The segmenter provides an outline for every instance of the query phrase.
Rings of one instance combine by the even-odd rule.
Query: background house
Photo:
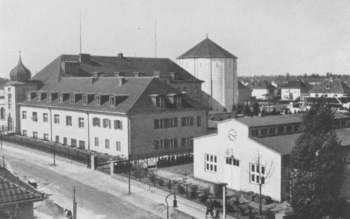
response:
[[[289,100],[293,101],[299,98],[300,98],[301,94],[307,94],[311,88],[309,85],[300,80],[296,80],[298,81],[289,81],[288,83],[281,86],[281,100]]]
[[[275,89],[277,88],[267,81],[263,80],[264,81],[256,80],[258,81],[253,81],[248,84],[247,87],[249,87],[252,91],[252,96],[256,98],[256,99],[265,100],[271,100],[275,97],[277,89]]]

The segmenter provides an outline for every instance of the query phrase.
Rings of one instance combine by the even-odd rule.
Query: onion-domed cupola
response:
[[[30,80],[31,76],[31,72],[23,65],[21,58],[21,54],[20,53],[19,61],[17,65],[14,69],[11,70],[10,75],[10,80],[13,81],[26,81]]]

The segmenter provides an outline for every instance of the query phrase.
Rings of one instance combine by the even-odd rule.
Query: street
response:
[[[123,195],[118,196],[100,190],[88,185],[88,182],[84,183],[80,182],[65,175],[58,173],[56,169],[63,166],[62,162],[57,161],[58,166],[54,166],[49,162],[31,157],[21,153],[11,151],[4,148],[1,152],[5,155],[6,162],[10,164],[10,170],[22,179],[29,178],[35,179],[38,183],[38,189],[43,192],[51,194],[50,199],[65,208],[72,209],[73,185],[76,189],[76,199],[78,203],[78,218],[90,219],[125,218],[136,218],[140,219],[145,218],[162,218],[146,210],[134,205],[122,198]],[[124,191],[119,191],[120,194],[127,193]]]

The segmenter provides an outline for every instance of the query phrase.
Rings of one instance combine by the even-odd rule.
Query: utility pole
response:
[[[56,145],[52,144],[53,150],[53,166],[56,166],[55,157],[55,146]]]
[[[131,157],[131,153],[129,156],[128,163],[128,193],[131,194],[131,178],[130,180],[131,176],[131,165],[130,161]]]
[[[3,168],[6,169],[5,159],[5,155],[3,155]]]
[[[75,185],[73,188],[73,219],[77,219],[77,203],[75,199]]]

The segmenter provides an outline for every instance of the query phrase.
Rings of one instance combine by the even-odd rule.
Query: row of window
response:
[[[281,126],[277,127],[263,128],[255,128],[251,130],[251,136],[255,137],[259,137],[271,135],[281,134],[292,133],[296,133],[301,131],[301,127],[298,123],[297,125]]]
[[[178,146],[178,140],[177,138],[173,138],[171,139],[167,139],[155,140],[154,143],[154,149],[156,150],[160,150],[172,148],[177,148]],[[193,146],[193,137],[184,137],[182,138],[181,139],[181,146],[184,147],[189,146]]]
[[[71,139],[71,146],[76,147],[78,146],[77,143],[79,143],[79,149],[80,148],[85,148],[85,141],[80,140],[78,141],[75,139]],[[115,144],[115,150],[120,152],[121,150],[121,143],[120,141],[116,141]],[[110,146],[110,141],[109,139],[105,139],[104,145],[106,149],[111,149]],[[99,138],[97,137],[95,137],[95,139],[94,143],[96,147],[99,147]],[[45,140],[49,140],[49,134],[45,133],[43,133],[43,139]],[[65,137],[63,137],[63,145],[67,145],[68,143],[68,139]],[[38,132],[34,131],[32,137],[34,138],[38,138]],[[28,136],[27,130],[22,130],[22,135],[24,136]],[[58,136],[55,137],[55,142],[58,143],[60,142],[60,137]]]
[[[226,164],[235,166],[239,166],[240,165],[240,161],[234,158],[226,158]]]
[[[167,128],[178,127],[178,119],[176,118],[166,118],[162,119],[155,119],[154,122],[154,128],[157,129],[162,129]],[[181,120],[181,126],[193,126],[194,120],[194,118],[192,117],[182,117]],[[197,116],[197,127],[200,127],[201,125],[201,116]]]
[[[114,129],[118,129],[122,130],[122,121],[118,120],[114,120],[113,123],[113,125]],[[103,126],[103,128],[111,128],[111,120],[109,119],[104,119],[102,120]],[[83,117],[79,117],[78,120],[78,127],[80,128],[84,128],[85,124],[84,118]],[[99,118],[93,118],[93,126],[95,126],[100,127],[101,121],[101,119]],[[72,126],[72,116],[66,116],[66,126]],[[54,124],[59,124],[60,122],[60,115],[56,114],[54,114]],[[32,112],[32,120],[35,122],[39,121],[38,120],[38,116],[37,112]],[[43,113],[43,122],[48,122],[48,113]],[[27,113],[26,111],[22,111],[22,119],[27,119]]]

